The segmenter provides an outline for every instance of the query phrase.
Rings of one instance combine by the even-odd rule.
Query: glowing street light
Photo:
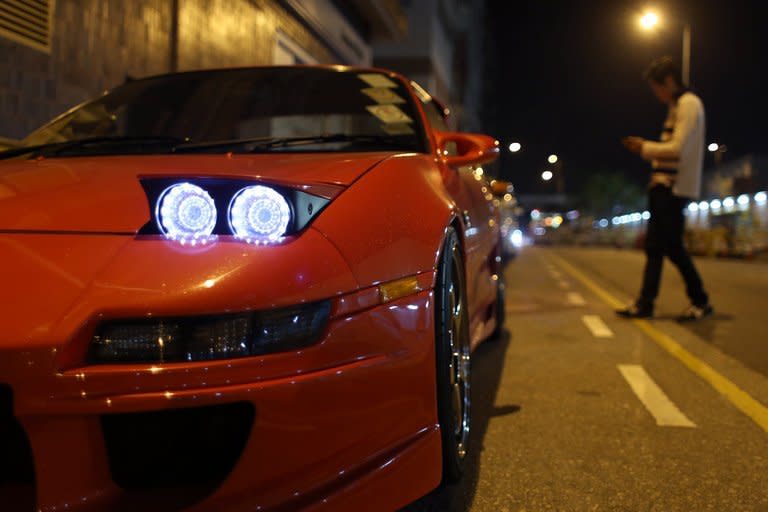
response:
[[[684,23],[683,27],[682,42],[682,75],[683,85],[687,86],[690,84],[691,40],[691,27],[689,23]],[[661,18],[656,12],[650,11],[646,11],[639,19],[639,25],[644,30],[650,32],[659,26],[662,22]]]
[[[659,21],[659,16],[654,12],[650,11],[643,14],[640,19],[640,24],[643,29],[648,30],[652,30],[658,25]]]
[[[557,163],[558,159],[557,155],[553,154],[552,154],[548,156],[548,162],[551,164]]]
[[[727,150],[727,146],[713,142],[708,145],[707,148],[709,152],[713,153],[713,155],[716,166],[718,166],[722,163],[723,155]]]
[[[543,172],[542,171],[541,177],[544,181],[548,181],[552,179],[553,178],[553,174],[551,171],[547,170]]]
[[[518,142],[514,142],[509,145],[509,151],[513,153],[515,153],[521,150],[522,147],[520,143]]]

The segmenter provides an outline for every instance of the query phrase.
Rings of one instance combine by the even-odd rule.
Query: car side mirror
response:
[[[474,165],[480,165],[494,161],[499,156],[499,142],[490,136],[478,134],[455,132],[435,132],[439,154],[446,165],[453,167],[458,167]],[[456,155],[450,155],[447,146],[454,143],[456,150]]]

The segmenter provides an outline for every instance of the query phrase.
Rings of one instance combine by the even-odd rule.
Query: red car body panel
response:
[[[162,501],[125,491],[112,481],[100,420],[103,415],[177,409],[235,402],[252,403],[256,415],[247,443],[233,470],[217,488],[188,510],[395,510],[437,486],[441,478],[441,448],[436,406],[433,291],[438,254],[446,228],[453,225],[461,236],[465,256],[473,346],[495,327],[498,226],[487,192],[471,169],[451,169],[438,157],[434,154],[363,153],[235,155],[189,155],[62,158],[0,161],[0,279],[5,289],[0,336],[0,382],[13,390],[13,412],[29,440],[34,457],[36,503],[39,510],[98,510],[173,509]],[[333,300],[333,316],[321,342],[299,350],[237,359],[157,364],[87,364],[86,357],[95,328],[103,319],[184,316],[269,309],[320,300]],[[140,177],[231,177],[294,187],[329,186],[334,199],[303,233],[272,247],[249,245],[224,236],[207,247],[185,247],[159,236],[136,234],[152,217]],[[420,284],[413,293],[384,304],[376,285],[411,276]]]

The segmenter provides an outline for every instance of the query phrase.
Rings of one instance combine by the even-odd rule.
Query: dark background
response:
[[[639,186],[647,179],[647,164],[625,151],[618,141],[624,135],[637,135],[656,139],[666,112],[642,79],[642,72],[655,57],[668,54],[680,62],[682,49],[682,23],[687,20],[692,26],[691,87],[703,98],[707,117],[707,143],[714,141],[727,145],[726,161],[749,153],[766,153],[766,94],[763,68],[768,50],[764,1],[667,0],[656,7],[664,23],[654,34],[641,31],[637,21],[648,4],[624,0],[546,1],[528,2],[488,0],[485,41],[487,78],[483,114],[488,130],[503,142],[504,149],[499,168],[500,176],[513,181],[519,194],[555,192],[554,180],[545,184],[540,177],[548,155],[555,152],[561,159],[568,194],[576,192],[590,176],[599,173],[620,173]],[[524,150],[512,155],[506,148],[513,141],[520,141]],[[713,164],[712,155],[706,155],[705,167]]]

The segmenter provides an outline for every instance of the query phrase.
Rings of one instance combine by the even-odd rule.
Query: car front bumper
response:
[[[429,289],[387,303],[333,318],[321,343],[301,350],[247,358],[188,363],[77,366],[58,371],[56,347],[0,351],[0,382],[12,392],[13,421],[22,427],[32,452],[36,506],[39,510],[235,510],[393,510],[435,487],[440,481],[440,445],[435,400],[433,297]],[[224,461],[211,461],[211,455],[226,451],[232,455]],[[1,487],[16,496],[18,485]]]

